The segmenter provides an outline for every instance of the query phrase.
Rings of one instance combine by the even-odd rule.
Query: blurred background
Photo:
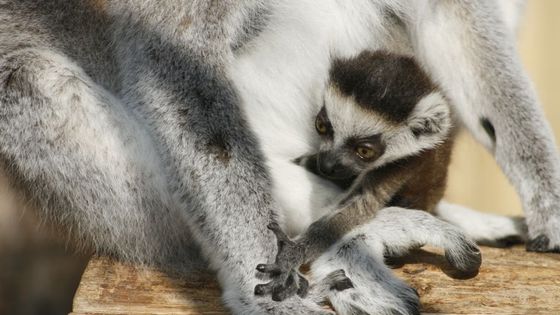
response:
[[[71,301],[87,259],[86,256],[73,255],[71,250],[48,227],[37,228],[38,222],[29,211],[25,211],[25,204],[13,197],[7,184],[0,174],[0,314],[38,314],[42,315],[57,314],[67,314],[71,309]],[[531,0],[528,5],[519,33],[519,45],[522,58],[528,72],[535,84],[545,111],[557,138],[560,139],[560,89],[556,80],[560,73],[560,0]],[[520,203],[512,187],[501,173],[491,156],[466,134],[462,134],[455,149],[447,195],[447,199],[482,211],[518,215],[522,214]]]

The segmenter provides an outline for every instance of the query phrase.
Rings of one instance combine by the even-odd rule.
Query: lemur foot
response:
[[[476,275],[478,272],[482,262],[482,258],[481,253],[478,247],[473,243],[466,239],[459,243],[458,244],[459,249],[445,249],[445,256],[448,262],[456,269],[462,273],[466,275]]]
[[[305,248],[301,245],[291,240],[281,229],[277,223],[272,223],[267,226],[277,236],[278,246],[278,251],[275,263],[271,264],[260,264],[256,267],[258,271],[269,275],[273,279],[269,283],[257,285],[254,291],[256,295],[264,295],[271,294],[273,301],[281,301],[296,294],[301,297],[306,297],[309,286],[308,281],[298,272],[298,268],[304,263],[305,255]]]
[[[529,237],[526,246],[527,251],[536,252],[560,253],[560,214],[557,209],[545,209],[548,211],[542,211],[531,218],[527,218],[528,232]]]
[[[526,245],[526,250],[532,252],[549,252],[560,253],[560,245],[551,245],[550,239],[546,236],[546,235],[542,234],[530,240],[529,240]]]

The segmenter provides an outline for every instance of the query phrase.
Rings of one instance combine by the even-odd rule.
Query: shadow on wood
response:
[[[443,258],[426,251],[420,251],[404,259],[405,264],[394,271],[396,274],[417,289],[421,297],[423,312],[435,314],[551,314],[560,311],[560,255],[527,253],[521,246],[510,249],[482,248],[483,263],[479,273],[476,277],[464,280],[450,278],[445,272],[449,271]],[[220,290],[212,274],[202,274],[187,282],[183,280],[172,279],[157,271],[139,268],[111,261],[105,257],[91,260],[83,276],[74,300],[73,315],[126,314],[184,314],[188,315],[213,314],[228,314],[220,300]]]

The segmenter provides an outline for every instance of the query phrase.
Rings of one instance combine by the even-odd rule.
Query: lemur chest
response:
[[[408,47],[394,33],[401,33],[384,11],[373,5],[371,0],[359,0],[347,1],[325,0],[320,3],[310,0],[285,0],[271,11],[266,27],[253,39],[238,51],[235,61],[230,69],[230,74],[242,100],[242,108],[252,129],[258,138],[272,174],[274,194],[284,212],[286,226],[292,226],[291,231],[296,233],[323,214],[325,207],[339,191],[330,184],[290,162],[294,159],[317,149],[319,139],[314,126],[315,117],[323,103],[322,98],[332,58],[355,55],[366,49],[399,49],[402,53],[402,47]]]
[[[251,126],[261,141],[265,154],[279,155],[288,158],[295,158],[309,151],[315,146],[317,139],[313,125],[314,117],[322,104],[322,93],[332,57],[352,56],[366,49],[400,49],[401,44],[395,42],[395,25],[382,9],[373,5],[371,0],[340,1],[332,0],[322,1],[319,6],[316,1],[306,0],[286,0],[272,9],[266,27],[250,42],[238,52],[237,57],[231,69],[231,74],[243,101],[243,108]]]

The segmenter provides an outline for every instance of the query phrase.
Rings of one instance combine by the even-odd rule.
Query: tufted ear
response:
[[[408,125],[412,133],[416,138],[425,137],[441,136],[443,138],[448,134],[451,128],[452,122],[450,109],[448,104],[444,97],[438,92],[434,92],[425,96],[420,100],[408,119]]]

